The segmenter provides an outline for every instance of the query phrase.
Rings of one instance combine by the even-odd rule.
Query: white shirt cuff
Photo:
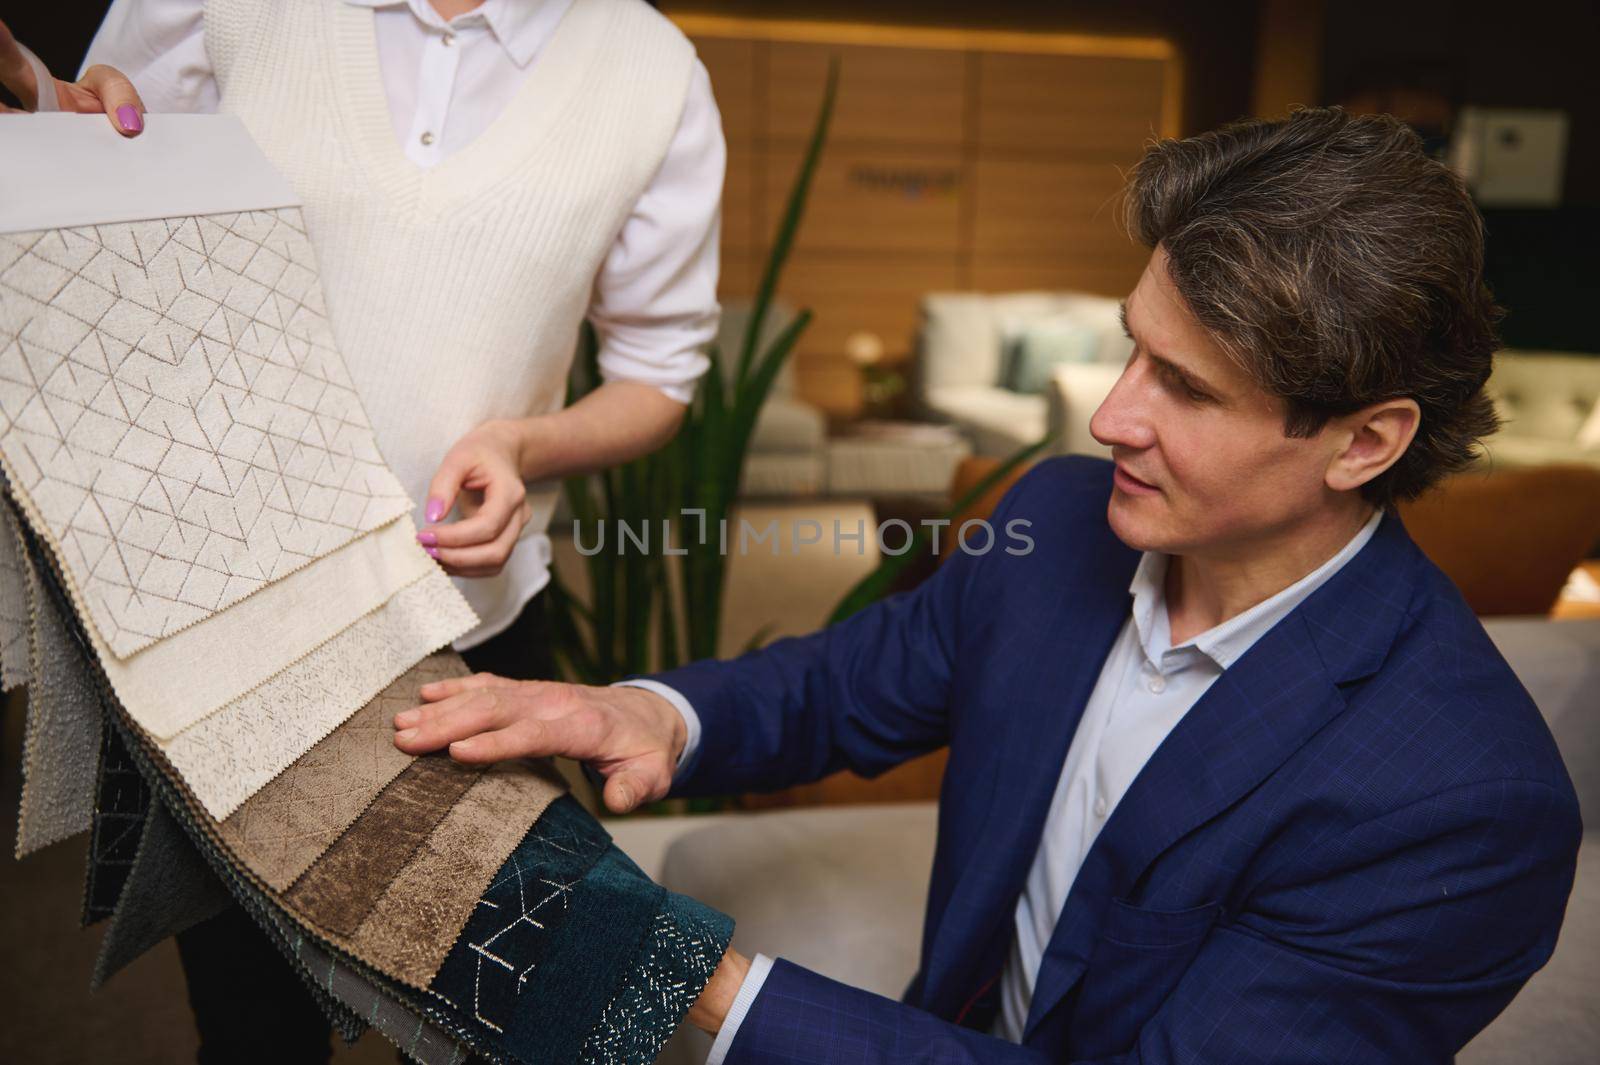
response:
[[[749,969],[727,1013],[706,1060],[706,1065],[721,1065],[731,1046],[739,1027],[762,987],[773,965],[773,959],[758,952],[751,961]]]
[[[681,693],[667,685],[647,678],[639,678],[614,682],[613,686],[628,686],[640,688],[662,696],[676,709],[685,721],[687,732],[686,742],[674,768],[676,773],[690,759],[699,745],[701,733],[701,722],[695,710]]]
[[[36,80],[36,100],[34,109],[36,113],[55,112],[59,110],[59,103],[55,87],[55,80],[46,66],[34,53],[19,41],[17,45],[24,59],[30,67]]]

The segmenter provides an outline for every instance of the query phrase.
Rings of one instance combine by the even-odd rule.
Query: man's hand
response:
[[[133,84],[120,72],[103,64],[90,67],[78,82],[65,82],[49,76],[33,63],[3,22],[0,22],[0,82],[19,99],[27,110],[55,110],[84,113],[104,112],[120,134],[131,138],[142,131],[145,108]],[[12,110],[0,104],[0,112]]]
[[[726,952],[700,996],[687,1013],[685,1020],[713,1036],[720,1030],[736,995],[750,968],[749,960],[730,947]]]
[[[486,673],[427,684],[420,690],[426,704],[396,715],[396,747],[416,755],[448,746],[451,757],[463,762],[486,763],[514,758],[559,755],[590,763],[607,778],[602,797],[614,813],[628,813],[642,803],[665,797],[670,788],[676,764],[687,740],[687,727],[682,716],[664,697],[633,687],[590,687],[550,681],[515,681]]]
[[[428,523],[438,523],[455,505],[461,511],[461,520],[444,524],[432,524],[418,535],[418,540],[450,574],[466,577],[494,576],[503,568],[531,514],[521,470],[521,435],[515,422],[486,422],[462,437],[445,456],[430,485],[426,513]]]

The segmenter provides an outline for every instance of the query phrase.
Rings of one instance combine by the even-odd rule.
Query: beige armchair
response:
[[[1496,466],[1527,466],[1572,463],[1600,466],[1600,355],[1505,351],[1496,356],[1494,371],[1486,387],[1503,419],[1503,429],[1487,442],[1489,461]]]

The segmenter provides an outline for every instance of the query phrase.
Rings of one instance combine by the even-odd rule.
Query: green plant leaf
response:
[[[800,225],[816,168],[825,145],[837,94],[839,63],[837,56],[830,58],[821,108],[802,162],[791,190],[760,281],[741,349],[736,381],[742,382],[747,375],[763,325]]]

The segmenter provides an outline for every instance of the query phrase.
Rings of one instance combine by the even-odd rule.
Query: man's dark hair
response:
[[[1476,443],[1499,425],[1483,386],[1490,373],[1498,311],[1483,281],[1483,221],[1459,177],[1424,153],[1418,135],[1389,115],[1354,117],[1337,108],[1301,109],[1282,121],[1245,121],[1183,140],[1163,140],[1151,147],[1132,173],[1127,200],[1129,228],[1146,246],[1165,248],[1170,276],[1198,321],[1263,388],[1287,401],[1286,435],[1311,437],[1331,418],[1383,400],[1410,396],[1422,415],[1415,438],[1400,460],[1360,489],[1365,499],[1384,507],[1412,497],[1474,460]]]

